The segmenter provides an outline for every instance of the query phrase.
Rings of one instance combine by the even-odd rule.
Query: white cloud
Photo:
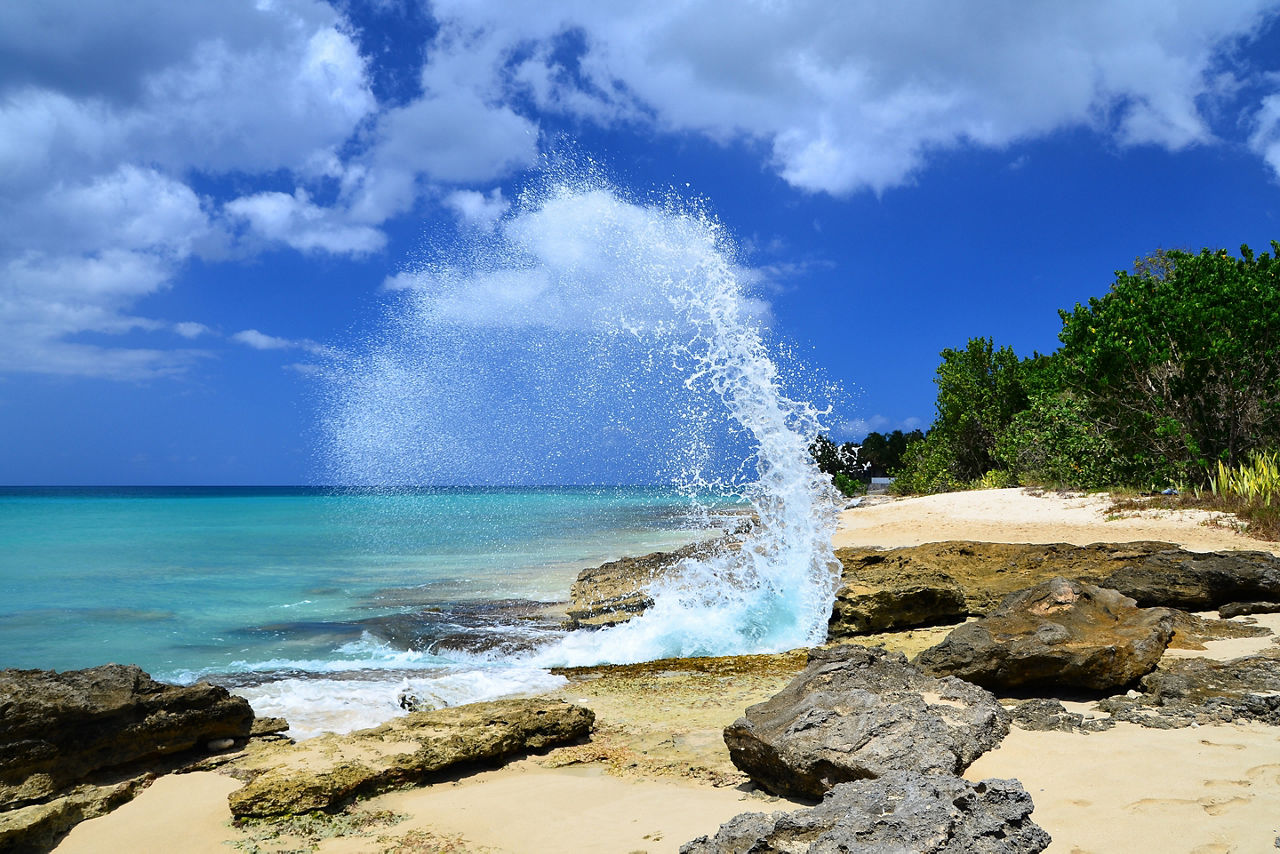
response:
[[[372,226],[348,223],[342,211],[315,205],[305,190],[300,188],[292,195],[279,192],[266,192],[238,198],[227,203],[223,209],[232,217],[247,222],[254,234],[269,241],[280,242],[300,251],[320,250],[338,254],[363,254],[379,250],[385,243],[385,234]]]
[[[1213,140],[1199,104],[1232,89],[1233,76],[1222,66],[1236,40],[1257,31],[1276,6],[1271,0],[1235,0],[1207,5],[1194,0],[1090,0],[1069,5],[1012,3],[976,6],[937,0],[915,0],[887,5],[866,0],[832,5],[812,0],[744,5],[726,0],[663,4],[603,4],[573,0],[524,6],[474,0],[442,0],[434,9],[453,31],[472,33],[478,56],[505,56],[518,46],[528,55],[511,79],[542,107],[606,123],[644,118],[670,131],[693,131],[723,140],[747,137],[770,145],[776,171],[797,188],[838,194],[885,189],[913,179],[935,150],[965,145],[1000,147],[1069,127],[1091,127],[1124,145],[1153,144],[1175,149]],[[576,61],[566,61],[565,43],[580,43]]]
[[[289,339],[265,334],[256,329],[248,329],[233,334],[229,336],[231,340],[257,350],[281,350],[300,349],[317,355],[326,356],[333,355],[334,351],[326,346],[307,339]]]
[[[455,190],[444,198],[444,203],[455,215],[459,221],[465,225],[483,230],[491,230],[496,222],[509,207],[509,203],[503,196],[501,188],[495,188],[487,195],[474,190]]]
[[[212,330],[206,325],[196,322],[187,321],[175,323],[173,326],[174,331],[179,335],[188,339],[194,339],[203,335],[212,334]]]

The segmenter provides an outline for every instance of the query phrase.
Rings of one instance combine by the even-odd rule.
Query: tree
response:
[[[1028,396],[1022,380],[1021,363],[1010,347],[995,348],[992,339],[972,337],[964,350],[943,349],[935,380],[938,390],[935,421],[929,434],[950,448],[952,459],[951,472],[956,480],[965,481],[980,477],[999,464],[995,454],[997,438],[1017,413],[1028,406]]]
[[[1083,402],[1083,415],[1113,442],[1120,456],[1120,477],[1135,483],[1156,483],[1186,478],[1199,479],[1206,464],[1219,459],[1233,466],[1255,449],[1280,444],[1280,264],[1268,253],[1255,257],[1247,245],[1241,247],[1239,258],[1206,249],[1197,254],[1168,250],[1138,261],[1134,273],[1118,272],[1108,294],[1061,313],[1061,376],[1064,386]],[[1272,242],[1273,252],[1280,252],[1280,244]]]

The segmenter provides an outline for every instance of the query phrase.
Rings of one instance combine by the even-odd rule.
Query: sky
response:
[[[494,228],[548,158],[569,150],[593,161],[637,199],[672,192],[705,205],[737,242],[739,263],[774,342],[845,389],[828,420],[837,439],[929,425],[939,351],[984,335],[1024,356],[1056,349],[1060,310],[1105,293],[1116,272],[1155,248],[1267,248],[1280,230],[1280,1],[1084,0],[1070,4],[933,0],[818,2],[699,0],[643,3],[384,0],[192,0],[9,0],[0,11],[0,484],[291,484],[316,482],[324,398],[315,380],[322,364],[366,342],[416,262],[459,235]]]

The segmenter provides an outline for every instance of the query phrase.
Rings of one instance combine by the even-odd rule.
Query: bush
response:
[[[922,438],[909,443],[903,455],[903,467],[896,475],[890,489],[895,494],[930,494],[961,489],[964,482],[953,474],[954,456],[951,445],[943,439],[941,435],[931,431]]]

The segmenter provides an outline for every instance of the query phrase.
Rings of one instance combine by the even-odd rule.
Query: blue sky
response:
[[[838,436],[928,425],[938,351],[984,334],[1024,355],[1056,348],[1057,310],[1105,292],[1116,270],[1156,247],[1264,247],[1280,234],[1280,2],[1081,1],[1077,3],[819,2],[546,3],[448,2],[96,2],[13,0],[0,14],[0,483],[300,483],[316,478],[317,364],[362,340],[393,295],[386,283],[433,244],[501,215],[547,152],[568,146],[603,163],[616,182],[641,195],[670,188],[703,198],[738,241],[774,334],[849,393],[832,417]]]

